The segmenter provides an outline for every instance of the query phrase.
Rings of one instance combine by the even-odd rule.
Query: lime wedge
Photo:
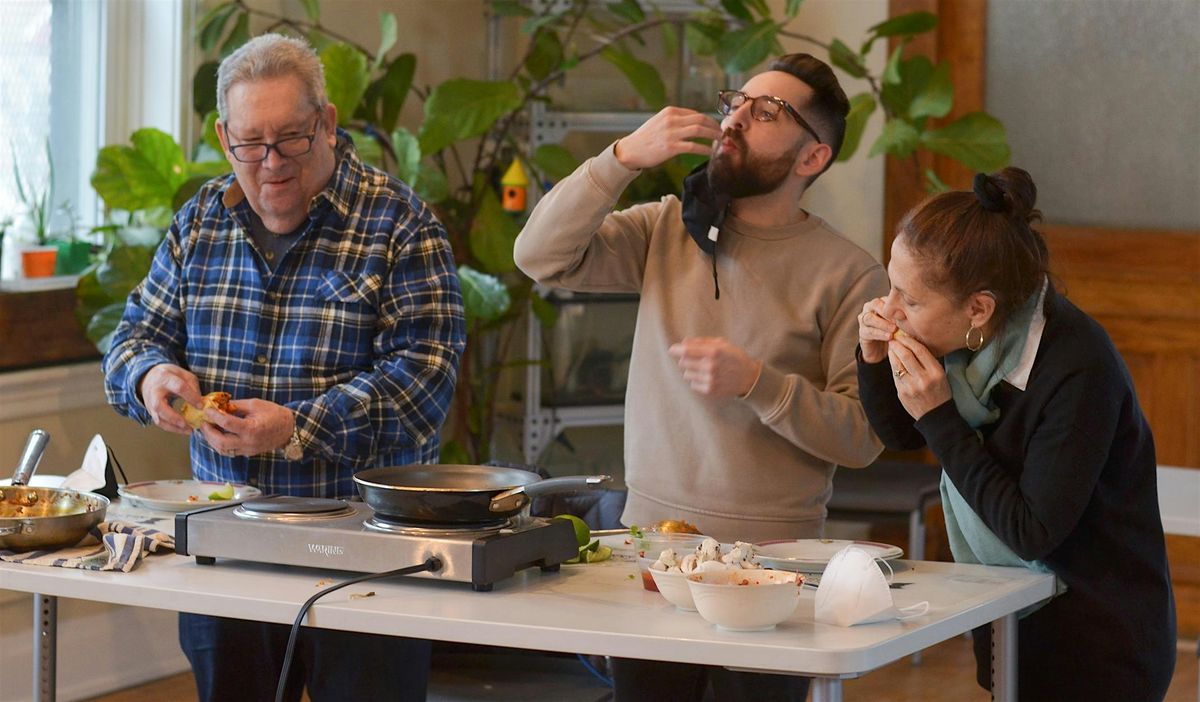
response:
[[[583,563],[594,563],[607,560],[611,557],[612,551],[611,547],[604,545],[600,545],[594,550],[584,550],[580,552],[579,561]]]
[[[223,487],[213,492],[208,495],[208,500],[213,501],[229,500],[233,498],[236,493],[232,484],[228,482],[226,482]]]
[[[576,516],[567,514],[561,514],[553,517],[555,519],[561,519],[566,520],[572,523],[575,533],[577,544],[582,547],[588,545],[590,538],[590,530],[587,524],[580,518]]]

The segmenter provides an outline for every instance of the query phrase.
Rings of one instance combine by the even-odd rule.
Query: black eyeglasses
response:
[[[718,112],[723,115],[730,115],[748,101],[751,105],[751,115],[756,121],[770,122],[775,120],[781,112],[785,111],[805,130],[812,135],[818,144],[823,143],[819,135],[787,101],[777,97],[764,95],[755,97],[751,97],[743,92],[735,90],[720,90],[718,94]]]
[[[299,157],[310,152],[321,122],[321,115],[318,113],[312,132],[307,135],[286,138],[272,143],[247,143],[235,145],[230,145],[229,150],[237,161],[245,163],[258,163],[266,160],[271,149],[275,149],[280,156],[287,158]],[[227,121],[225,125],[226,133],[229,134]]]

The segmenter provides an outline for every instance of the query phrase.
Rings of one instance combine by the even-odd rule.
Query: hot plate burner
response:
[[[492,520],[483,522],[455,523],[421,522],[400,519],[377,513],[364,521],[364,526],[373,530],[402,535],[432,537],[452,536],[473,537],[484,536],[497,533],[503,529],[512,526],[511,520],[507,519]]]
[[[234,508],[233,515],[243,519],[291,522],[342,518],[355,512],[345,500],[338,499],[297,497],[284,495],[274,495],[246,501]]]

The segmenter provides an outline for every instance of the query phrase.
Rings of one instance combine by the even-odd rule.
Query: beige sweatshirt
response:
[[[515,245],[517,266],[540,283],[581,292],[634,292],[640,295],[625,404],[625,473],[629,494],[622,521],[645,526],[661,519],[685,519],[722,541],[814,537],[822,527],[835,466],[863,467],[882,451],[858,399],[855,357],[858,313],[867,300],[887,293],[887,277],[877,261],[814,215],[797,225],[764,229],[727,216],[716,249],[721,299],[715,300],[711,258],[700,250],[683,227],[680,200],[673,196],[618,212],[611,211],[622,190],[639,174],[620,165],[610,147],[557,184],[537,205]],[[695,393],[666,349],[686,337],[723,337],[763,363],[761,375],[747,397],[716,400]]]

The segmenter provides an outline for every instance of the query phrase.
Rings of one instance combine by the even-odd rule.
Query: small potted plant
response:
[[[54,172],[52,155],[47,141],[46,152],[48,171],[45,189],[39,190],[22,176],[19,164],[14,157],[14,176],[19,198],[25,209],[11,228],[10,234],[19,238],[21,262],[24,277],[31,278],[78,273],[88,266],[91,246],[87,241],[77,241],[74,236],[74,218],[67,202],[54,204]]]

